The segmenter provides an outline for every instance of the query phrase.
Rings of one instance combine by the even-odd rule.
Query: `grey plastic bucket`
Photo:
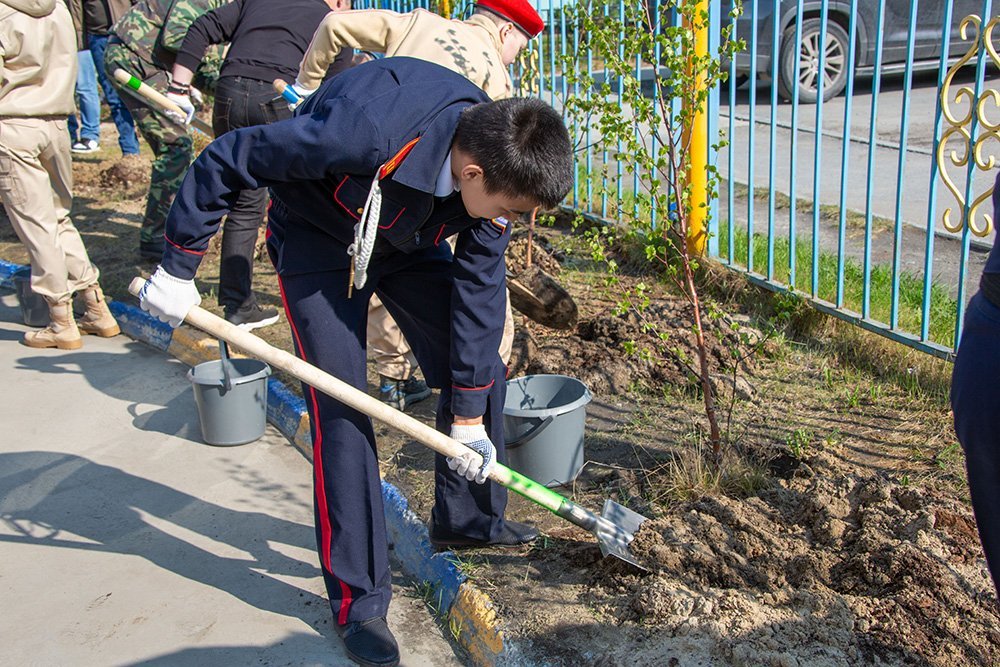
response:
[[[564,485],[574,481],[582,469],[584,462],[584,435],[587,405],[592,397],[587,387],[577,379],[561,375],[530,375],[508,381],[504,410],[504,427],[509,467],[548,487]]]
[[[267,395],[267,378],[272,372],[266,363],[253,359],[237,358],[228,360],[230,387],[227,389],[223,359],[200,363],[188,371],[188,378],[192,383],[204,442],[209,444],[225,446],[245,444],[258,439],[263,435],[266,425]]]
[[[16,272],[12,275],[23,321],[25,325],[33,327],[46,327],[50,321],[50,316],[48,306],[44,298],[32,291],[30,284],[30,267]]]

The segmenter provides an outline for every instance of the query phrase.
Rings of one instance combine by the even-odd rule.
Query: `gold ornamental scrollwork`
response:
[[[976,169],[987,171],[994,169],[997,162],[995,156],[984,153],[984,147],[989,140],[1000,141],[1000,120],[991,123],[986,113],[986,104],[991,101],[995,107],[1000,110],[1000,92],[994,88],[986,88],[977,100],[974,89],[965,85],[955,90],[952,98],[952,82],[958,71],[978,55],[979,49],[983,48],[996,67],[1000,68],[1000,57],[992,43],[992,32],[1000,21],[1000,16],[992,18],[981,31],[982,21],[976,14],[964,17],[960,26],[962,40],[967,40],[968,27],[973,26],[972,43],[966,52],[948,72],[940,92],[942,115],[947,126],[938,144],[936,157],[938,170],[945,185],[959,204],[960,216],[957,221],[952,221],[952,208],[945,209],[942,218],[943,227],[951,232],[961,232],[967,223],[972,234],[981,237],[989,236],[993,228],[993,217],[987,213],[982,213],[982,222],[978,220],[979,208],[982,203],[990,198],[993,192],[992,186],[973,200],[966,217],[966,201],[962,192],[949,176],[944,164],[948,141],[957,134],[965,152],[960,155],[955,149],[948,153],[948,159],[955,167],[967,167],[971,158]],[[958,105],[964,97],[968,106],[966,114],[959,119],[951,104]],[[978,126],[978,137],[973,139],[971,127],[975,122]]]

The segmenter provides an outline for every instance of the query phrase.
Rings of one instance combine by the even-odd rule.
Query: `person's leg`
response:
[[[44,298],[49,305],[50,323],[45,329],[26,333],[23,342],[31,347],[57,347],[61,349],[76,349],[80,347],[80,335],[73,320],[70,304],[72,295],[64,251],[60,245],[59,213],[53,203],[62,199],[61,193],[53,194],[53,182],[41,157],[44,152],[51,151],[51,144],[56,135],[67,152],[69,139],[65,121],[49,121],[38,119],[0,119],[0,196],[15,232],[27,250],[32,268],[31,289]]]
[[[78,139],[84,146],[73,148],[78,152],[91,152],[95,150],[100,138],[100,97],[98,91],[97,76],[92,57],[89,51],[79,51],[78,56],[78,71],[75,90],[78,103],[81,127]]]
[[[260,228],[267,208],[268,196],[266,187],[241,192],[224,222],[220,262],[220,281],[218,302],[224,309],[227,320],[249,330],[276,322],[279,314],[272,308],[261,308],[257,303],[252,290],[254,256]],[[238,128],[264,124],[291,117],[286,103],[281,104],[284,113],[265,112],[266,105],[276,97],[271,84],[241,77],[222,77],[217,84],[213,112],[213,128],[217,136]]]
[[[954,365],[951,396],[956,434],[964,450],[971,499],[984,553],[995,586],[1000,596],[1000,394],[996,380],[1000,375],[1000,309],[985,299],[982,294],[976,294],[971,301],[967,310],[961,342]]]
[[[99,85],[104,93],[105,99],[109,106],[111,117],[116,126],[119,136],[119,145],[124,155],[138,155],[139,147],[134,120],[128,108],[119,95],[105,66],[105,57],[109,39],[107,35],[98,36],[94,35],[88,35],[88,45],[96,72]]]
[[[185,126],[179,124],[161,112],[148,106],[128,89],[121,88],[122,96],[141,132],[153,151],[154,159],[152,164],[150,186],[140,234],[139,250],[143,258],[152,261],[160,261],[163,251],[165,220],[175,194],[193,158],[193,144]],[[136,59],[123,45],[111,44],[106,51],[105,60],[106,69],[110,72],[119,67],[131,72],[148,84],[160,89],[166,89],[166,73],[143,61]]]
[[[379,399],[401,411],[429,397],[432,392],[425,382],[416,376],[417,363],[409,344],[377,295],[373,295],[369,305],[367,334],[369,358],[374,360],[379,377]]]
[[[367,336],[369,358],[375,362],[379,375],[397,380],[404,380],[410,377],[416,369],[417,363],[410,346],[382,302],[378,295],[374,295],[369,305]]]
[[[450,364],[451,318],[450,299],[438,296],[452,294],[452,268],[449,251],[442,246],[432,251],[409,255],[410,264],[380,277],[377,292],[409,342],[429,385],[441,389],[437,420],[437,429],[447,434],[454,418],[450,408],[453,391]],[[507,501],[507,489],[490,481],[482,485],[469,481],[448,468],[445,457],[437,455],[435,467],[435,505],[432,511],[432,525],[442,532],[481,542],[497,541],[504,538],[506,531],[504,515]],[[498,356],[484,420],[487,432],[497,451],[497,461],[506,463],[502,413],[506,387],[505,370]]]
[[[304,384],[303,389],[309,414],[313,441],[316,529],[320,561],[334,617],[338,625],[385,616],[391,597],[391,581],[374,432],[369,418]],[[347,271],[337,271],[279,277],[279,284],[297,356],[359,389],[366,386],[366,368],[363,337],[368,290],[355,291],[352,298],[346,298]]]

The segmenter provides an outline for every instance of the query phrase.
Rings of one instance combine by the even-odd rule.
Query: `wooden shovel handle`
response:
[[[478,468],[483,463],[480,455],[459,442],[423,423],[383,403],[379,400],[308,363],[288,352],[274,347],[255,335],[230,323],[196,305],[186,314],[185,322],[236,347],[347,405],[408,435],[434,451],[447,457],[472,456],[474,468]],[[518,475],[505,466],[496,463],[490,475],[490,479],[525,496],[552,511],[559,510],[561,497]],[[130,293],[138,297],[146,279],[135,277],[129,287]]]
[[[183,116],[184,112],[172,101],[153,87],[143,82],[122,68],[117,68],[113,74],[115,79],[124,86],[129,88],[162,110],[176,113]],[[207,123],[196,116],[191,119],[191,126],[214,139],[214,129]]]

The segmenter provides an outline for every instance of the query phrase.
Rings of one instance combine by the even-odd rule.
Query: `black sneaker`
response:
[[[538,537],[539,531],[532,526],[518,522],[506,520],[503,528],[499,535],[494,540],[479,540],[466,537],[438,527],[432,520],[429,525],[429,540],[434,547],[447,549],[485,547],[492,546],[518,546],[530,543]]]
[[[273,324],[278,321],[279,317],[278,311],[273,308],[263,308],[259,305],[255,303],[234,310],[225,310],[225,318],[228,322],[248,331]]]
[[[357,622],[348,623],[342,626],[335,624],[338,635],[342,638],[348,657],[358,664],[368,667],[394,667],[398,665],[400,657],[397,642],[388,627],[384,617],[379,617]]]
[[[71,148],[71,152],[81,154],[97,152],[99,149],[99,142],[93,139],[82,139],[72,143]]]
[[[396,380],[380,375],[380,384],[379,397],[381,401],[401,411],[407,407],[425,399],[430,396],[431,390],[425,382],[412,376],[406,381]]]

